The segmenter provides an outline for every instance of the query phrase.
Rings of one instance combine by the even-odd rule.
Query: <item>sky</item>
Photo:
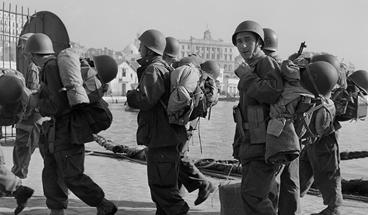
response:
[[[279,55],[284,58],[297,51],[301,42],[306,41],[307,46],[306,51],[327,52],[335,55],[347,62],[352,62],[357,69],[368,69],[368,0],[362,0],[224,0],[103,0],[7,0],[6,3],[30,8],[31,11],[38,11],[47,10],[56,14],[64,23],[68,31],[70,39],[88,47],[101,48],[106,47],[115,50],[121,50],[135,39],[138,34],[152,28],[160,30],[166,36],[171,36],[181,39],[189,39],[191,35],[196,38],[202,38],[204,31],[208,28],[211,32],[213,38],[230,42],[232,34],[239,23],[246,20],[253,20],[257,22],[263,27],[275,30],[279,38]]]

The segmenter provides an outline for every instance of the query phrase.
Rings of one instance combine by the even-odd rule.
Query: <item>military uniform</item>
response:
[[[0,145],[0,196],[2,196],[2,194],[10,194],[15,191],[17,187],[21,185],[21,180],[10,171],[9,170],[5,165],[5,160],[3,152]]]
[[[282,168],[277,176],[276,180],[276,184],[272,192],[271,197],[275,199],[275,207],[277,208],[278,214],[282,215],[285,214],[291,215],[296,214],[301,214],[300,197],[299,170],[299,156],[287,164],[284,164]],[[282,60],[279,56],[275,50],[274,52],[270,52],[269,56],[275,59],[281,66]],[[297,107],[298,102],[294,101],[291,109],[293,109],[292,112],[295,113],[296,105]]]
[[[147,56],[137,61],[141,66],[137,71],[140,78],[138,90],[128,91],[127,96],[128,106],[140,109],[138,116],[137,144],[147,146],[147,165],[148,183],[150,188],[152,200],[155,202],[157,210],[155,215],[179,215],[186,214],[189,209],[188,205],[179,194],[178,184],[179,174],[180,145],[187,141],[187,135],[185,126],[171,125],[170,126],[164,105],[167,105],[170,89],[170,83],[168,66],[163,60],[161,56]]]
[[[19,109],[18,106],[24,106],[28,100],[28,96],[23,95],[28,95],[28,91],[24,89],[24,79],[23,75],[19,72],[14,70],[0,70],[0,78],[3,78],[3,76],[17,77],[20,81],[22,86],[22,91],[24,90],[21,101],[14,104],[10,104],[0,105],[0,128],[5,125],[6,126],[14,124],[19,121],[23,114],[24,109]],[[5,160],[3,152],[0,145],[0,194],[10,194],[15,191],[17,187],[21,184],[21,180],[12,172],[5,166]],[[9,87],[7,82],[4,83],[6,84],[1,86],[1,90],[8,89]],[[6,91],[11,93],[11,91]]]
[[[252,71],[243,72],[239,78],[238,88],[240,96],[238,105],[242,118],[242,123],[244,130],[244,137],[241,133],[239,126],[239,122],[237,122],[237,128],[234,139],[234,156],[241,160],[242,168],[241,195],[246,213],[250,215],[271,214],[276,214],[276,210],[269,196],[272,189],[275,185],[275,177],[281,166],[276,164],[270,164],[265,162],[265,149],[266,127],[268,119],[270,104],[275,103],[281,94],[283,87],[283,83],[280,74],[280,68],[278,63],[272,58],[264,55],[263,51],[259,51],[253,58],[249,66]]]
[[[300,176],[301,196],[305,195],[313,183],[313,182],[320,191],[321,192],[324,204],[333,209],[336,208],[342,204],[341,177],[339,165],[340,161],[338,143],[337,131],[333,130],[337,127],[335,121],[335,126],[333,126],[334,112],[332,111],[328,111],[324,108],[319,111],[320,118],[316,116],[315,121],[311,121],[311,129],[316,130],[318,134],[323,134],[317,141],[312,144],[306,145],[302,151],[300,159]]]
[[[182,146],[181,147],[180,153],[179,172],[179,188],[181,184],[186,188],[188,192],[192,192],[198,189],[206,189],[206,185],[209,188],[208,186],[211,182],[206,178],[194,164],[192,160],[188,157],[189,147],[189,140]],[[210,190],[205,190],[206,192],[210,192]]]
[[[60,91],[62,85],[55,56],[50,56],[44,65],[40,75],[41,79],[41,83],[39,107],[40,113],[44,116],[50,116],[52,120],[43,123],[39,146],[44,159],[44,166],[42,174],[43,189],[45,194],[47,207],[51,209],[62,209],[67,208],[68,198],[68,194],[67,189],[70,189],[77,197],[90,206],[96,207],[101,203],[104,198],[104,192],[90,177],[84,174],[84,162],[85,150],[84,143],[92,140],[92,134],[88,124],[83,117],[83,108],[70,108],[65,91]]]
[[[13,163],[12,172],[16,175],[21,178],[26,178],[28,173],[28,167],[33,153],[38,144],[40,132],[41,115],[34,110],[30,110],[30,114],[24,118],[16,124],[16,137],[13,150]],[[39,88],[39,69],[34,63],[30,63],[26,72],[25,79],[26,87],[32,91],[37,91]]]

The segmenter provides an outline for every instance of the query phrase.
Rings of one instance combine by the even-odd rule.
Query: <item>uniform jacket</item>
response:
[[[69,144],[82,144],[93,140],[92,134],[87,121],[84,117],[83,105],[70,108],[66,93],[67,92],[62,90],[63,86],[61,81],[57,64],[56,57],[52,56],[45,63],[40,75],[41,82],[39,108],[41,115],[53,118],[55,125],[55,136],[50,138],[51,131],[47,130],[49,137],[49,141],[53,141],[55,146],[55,151],[64,149],[69,147]],[[48,122],[49,125],[52,122]]]
[[[168,119],[166,110],[163,106],[167,106],[170,90],[170,81],[169,72],[170,68],[164,60],[159,56],[141,58],[138,62],[141,66],[137,72],[140,78],[138,89],[127,92],[127,99],[128,105],[134,108],[138,108],[140,110],[138,114],[138,128],[136,136],[138,145],[145,145],[152,148],[174,146],[185,143],[187,139],[187,136],[185,126],[174,125],[170,125]]]
[[[252,159],[264,159],[265,153],[265,147],[266,127],[269,115],[270,104],[274,104],[278,99],[282,92],[283,88],[283,82],[280,73],[280,66],[272,57],[266,56],[261,51],[250,64],[251,71],[241,73],[238,88],[240,97],[239,100],[239,107],[244,123],[249,123],[249,120],[258,121],[249,125],[251,129],[245,129],[245,136],[242,138],[237,129],[235,135],[234,144],[240,142],[240,147],[238,155],[234,152],[234,156],[238,156],[243,162],[244,161]],[[248,116],[248,111],[253,109],[257,110]],[[252,136],[257,136],[257,140],[253,140]]]
[[[33,92],[37,92],[38,91],[40,86],[39,71],[39,67],[37,67],[32,61],[28,66],[25,76],[25,83],[27,88]],[[23,118],[17,125],[17,127],[21,127],[24,125],[32,125],[41,118],[41,115],[36,111],[27,107],[27,113]]]

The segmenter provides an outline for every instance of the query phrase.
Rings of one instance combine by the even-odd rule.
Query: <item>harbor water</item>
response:
[[[120,207],[117,214],[142,215],[154,215],[155,207],[151,199],[147,183],[146,166],[138,163],[103,157],[89,156],[87,153],[85,164],[85,172],[103,188],[107,198],[112,200]],[[235,126],[232,119],[232,108],[235,102],[220,102],[213,108],[210,120],[202,119],[198,132],[194,136],[190,149],[190,156],[194,159],[206,158],[223,159],[232,159],[232,140]],[[136,146],[135,136],[137,125],[136,120],[137,112],[126,112],[123,103],[109,104],[114,116],[113,124],[107,131],[101,132],[101,135],[117,144],[122,144],[130,146]],[[25,210],[24,214],[49,214],[44,202],[41,178],[43,164],[42,159],[37,149],[31,159],[28,178],[22,181],[24,185],[32,187],[36,191],[29,205]],[[341,151],[351,151],[368,150],[366,142],[368,135],[365,131],[367,126],[367,122],[357,122],[355,123],[344,123],[341,133]],[[197,196],[197,192],[186,193],[184,198],[191,207],[191,214],[210,215],[219,215],[221,206],[219,198],[219,192],[217,189],[207,201],[196,207],[193,203]],[[359,178],[368,179],[368,158],[340,162],[344,179],[355,179]],[[302,214],[309,214],[323,209],[322,199],[317,196],[308,195],[301,200]],[[368,214],[368,204],[364,202],[345,200],[343,204],[343,214],[362,215]],[[80,202],[74,194],[70,192],[71,203],[67,213],[72,215],[79,214],[95,214],[95,210]],[[0,214],[12,214],[16,203],[11,197],[0,202]],[[7,167],[12,168],[12,147],[3,147]],[[104,151],[104,148],[93,142],[85,145],[88,150]],[[231,182],[225,179],[209,178],[216,186],[236,182]],[[201,145],[199,141],[199,135],[201,139]],[[77,201],[77,205],[73,202]]]
[[[190,146],[190,156],[194,159],[206,158],[223,159],[232,159],[232,144],[235,127],[232,116],[232,108],[237,102],[232,102],[220,101],[217,105],[213,107],[210,119],[201,119],[199,128],[193,137]],[[113,124],[108,130],[101,133],[101,135],[111,140],[115,143],[131,146],[136,146],[135,136],[137,127],[136,117],[138,113],[124,111],[124,105],[121,103],[109,104],[114,116]],[[339,132],[339,140],[340,151],[368,151],[368,121],[354,121],[352,122],[342,122],[342,128]],[[358,179],[362,178],[368,181],[368,157],[361,159],[357,159],[341,161],[341,168],[344,179]]]

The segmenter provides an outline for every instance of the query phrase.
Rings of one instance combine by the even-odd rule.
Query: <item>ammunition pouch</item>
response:
[[[256,106],[248,106],[247,109],[247,115],[248,119],[249,129],[250,140],[251,144],[265,143],[266,141],[266,123],[264,115],[263,107],[258,105]]]

